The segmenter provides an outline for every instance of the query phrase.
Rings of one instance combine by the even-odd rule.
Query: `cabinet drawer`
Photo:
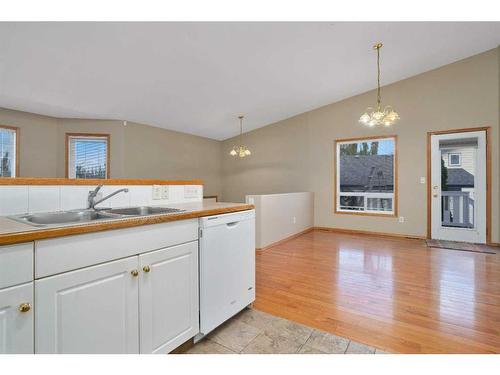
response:
[[[198,239],[198,221],[194,219],[165,223],[115,230],[36,241],[35,246],[36,251],[35,262],[35,278],[40,278],[101,263],[187,242]]]
[[[7,287],[31,281],[33,280],[33,242],[14,245],[0,246],[0,288]]]

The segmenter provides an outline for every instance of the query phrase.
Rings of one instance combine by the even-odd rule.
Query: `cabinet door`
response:
[[[141,353],[168,353],[197,334],[199,330],[198,274],[198,241],[192,242],[159,250],[139,256],[141,272],[140,289],[140,301]]]
[[[132,257],[50,277],[35,281],[36,303],[35,326],[35,341],[37,353],[139,353],[138,312],[138,273],[130,271],[137,271],[138,257]]]
[[[34,350],[33,311],[33,282],[0,290],[0,354],[33,354]]]

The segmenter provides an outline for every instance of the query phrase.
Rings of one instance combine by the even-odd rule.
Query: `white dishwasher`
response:
[[[255,300],[255,210],[239,212],[200,218],[200,258],[200,336],[205,335],[243,309]]]

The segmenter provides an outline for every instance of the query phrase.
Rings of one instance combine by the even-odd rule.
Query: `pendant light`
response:
[[[390,106],[385,106],[382,110],[381,99],[380,76],[380,50],[384,44],[378,43],[373,46],[373,49],[377,51],[377,104],[375,110],[371,107],[368,107],[363,115],[360,117],[359,122],[364,125],[371,127],[377,126],[379,125],[390,126],[400,119],[400,117],[396,111]]]
[[[232,150],[230,151],[230,155],[235,157],[237,156],[241,158],[244,158],[251,155],[250,151],[247,147],[242,144],[242,122],[245,116],[241,115],[238,118],[240,122],[240,128],[239,145],[237,146],[233,146]]]

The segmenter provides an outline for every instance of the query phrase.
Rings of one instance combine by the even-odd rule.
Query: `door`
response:
[[[33,312],[33,282],[0,290],[0,354],[34,354]]]
[[[199,331],[198,265],[198,240],[188,243],[159,250],[139,256],[141,273],[140,282],[140,327],[141,353],[167,353],[174,349],[196,335]]]
[[[65,273],[35,281],[36,299],[35,331],[36,353],[139,353],[138,309],[138,258],[134,256],[120,260]]]
[[[467,132],[431,135],[431,234],[433,239],[459,241],[474,243],[486,243],[486,164],[486,131]]]

